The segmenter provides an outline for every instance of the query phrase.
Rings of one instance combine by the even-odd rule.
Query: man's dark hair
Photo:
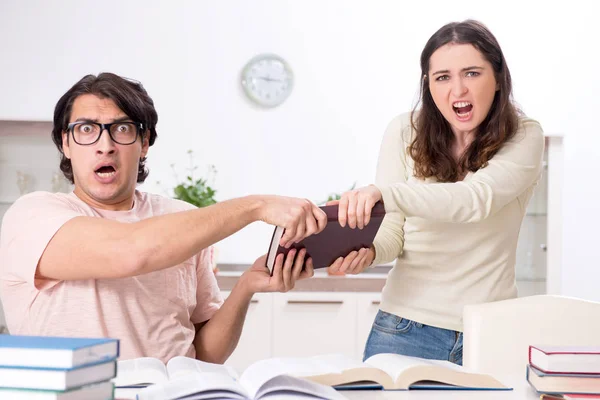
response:
[[[60,168],[66,178],[72,183],[74,182],[71,160],[64,155],[62,147],[62,136],[67,130],[71,115],[73,103],[77,97],[87,94],[91,94],[103,99],[110,99],[133,121],[142,123],[144,128],[142,135],[142,141],[145,135],[149,135],[149,145],[152,146],[157,136],[156,125],[158,118],[153,101],[140,83],[135,81],[124,78],[112,73],[102,73],[97,76],[91,75],[86,75],[65,93],[59,100],[55,107],[53,123],[52,138],[61,155]],[[146,156],[139,160],[137,183],[142,183],[150,173],[145,166]]]

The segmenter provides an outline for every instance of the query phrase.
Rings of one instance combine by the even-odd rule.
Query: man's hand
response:
[[[361,229],[369,223],[371,215],[371,211],[376,202],[382,199],[382,195],[379,189],[373,185],[346,192],[342,195],[339,201],[338,219],[341,226],[344,227],[348,222],[348,226],[353,229],[357,227]]]
[[[259,210],[259,219],[269,224],[285,228],[285,232],[280,241],[280,245],[287,248],[293,243],[297,243],[306,237],[321,232],[325,227],[327,223],[327,217],[324,211],[313,203],[306,199],[277,196],[263,196],[264,203]]]
[[[295,249],[290,249],[284,262],[284,254],[279,254],[276,258],[272,276],[270,275],[269,270],[266,266],[266,255],[262,256],[256,260],[252,267],[245,271],[241,278],[245,281],[245,286],[251,294],[259,292],[286,292],[294,288],[296,281],[302,279],[309,278],[314,275],[313,263],[311,258],[307,258],[304,270],[303,267],[306,250],[302,248],[299,252]]]
[[[369,248],[363,248],[358,251],[354,251],[350,253],[345,257],[339,257],[332,265],[328,267],[328,271],[333,274],[343,273],[350,274],[359,274],[372,264],[375,257],[375,251],[373,247]]]

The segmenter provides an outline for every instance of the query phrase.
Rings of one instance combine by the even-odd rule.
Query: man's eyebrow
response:
[[[77,118],[74,122],[89,122],[98,123],[98,119],[94,118],[80,117],[81,118]],[[123,116],[112,120],[110,123],[115,123],[127,121],[131,121],[132,119],[127,116]]]
[[[461,69],[461,72],[465,72],[471,70],[480,70],[484,69],[483,67],[479,66],[470,66]],[[433,73],[432,75],[445,74],[447,74],[451,72],[448,70],[441,70]]]

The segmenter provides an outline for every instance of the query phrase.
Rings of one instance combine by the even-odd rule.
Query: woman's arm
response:
[[[410,114],[404,114],[391,121],[386,130],[380,148],[376,176],[376,185],[384,187],[396,183],[405,183],[407,174],[406,159],[406,150],[407,142],[410,138]],[[387,212],[374,241],[375,258],[371,265],[376,265],[392,261],[402,253],[404,242],[404,229],[405,215],[401,211]]]
[[[437,183],[425,185],[402,182],[389,185],[379,183],[375,186],[380,190],[387,212],[400,212],[405,215],[443,222],[462,223],[476,222],[491,216],[520,195],[538,181],[541,173],[544,148],[544,138],[542,129],[539,123],[530,119],[523,121],[516,135],[502,147],[485,168],[481,168],[465,181],[450,183]]]

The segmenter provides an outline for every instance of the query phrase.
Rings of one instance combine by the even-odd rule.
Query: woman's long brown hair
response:
[[[474,172],[485,166],[507,140],[513,137],[518,127],[518,110],[512,100],[512,85],[510,73],[501,49],[495,37],[481,22],[470,20],[461,22],[449,23],[438,30],[427,42],[421,54],[421,80],[420,97],[411,114],[411,124],[416,134],[409,148],[410,154],[414,161],[415,176],[422,178],[434,177],[441,182],[456,182],[468,171]],[[454,135],[449,124],[435,104],[430,91],[428,78],[431,55],[439,48],[449,43],[462,44],[470,44],[480,51],[487,61],[492,65],[499,88],[496,92],[488,115],[479,126],[473,140],[461,158],[457,162],[452,153],[452,146]]]

